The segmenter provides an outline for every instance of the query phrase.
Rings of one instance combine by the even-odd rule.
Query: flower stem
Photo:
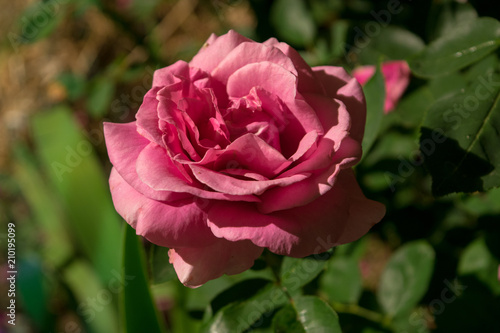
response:
[[[345,304],[336,302],[332,302],[331,304],[333,308],[336,312],[343,313],[352,314],[366,319],[373,322],[377,323],[386,328],[390,328],[391,324],[391,320],[390,317],[384,315],[374,311],[367,309],[355,304]]]

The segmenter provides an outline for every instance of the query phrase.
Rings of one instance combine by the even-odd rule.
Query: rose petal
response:
[[[158,107],[158,101],[156,98],[157,93],[160,89],[159,86],[148,91],[144,97],[143,102],[140,107],[136,115],[136,121],[137,130],[142,136],[146,138],[150,141],[155,142],[160,145],[162,144],[162,133],[159,127],[159,120],[157,111]]]
[[[409,67],[406,61],[389,61],[382,64],[382,73],[384,77],[386,94],[384,109],[385,113],[392,111],[408,86],[411,72]],[[353,70],[352,75],[358,80],[361,85],[364,85],[374,74],[376,69],[375,66],[361,66]]]
[[[180,60],[169,66],[159,69],[154,72],[152,87],[162,87],[170,85],[178,81],[174,78],[177,76],[189,78],[190,69],[189,64],[184,61]]]
[[[347,73],[342,67],[326,66],[313,67],[313,70],[316,77],[321,83],[327,94],[327,96],[341,100],[345,105],[351,117],[351,136],[358,141],[361,142],[363,137],[366,119],[366,105],[364,95],[361,87],[358,81]]]
[[[139,134],[136,129],[136,123],[134,122],[123,124],[108,123],[106,121],[103,125],[107,149],[110,160],[116,170],[134,189],[148,197],[155,200],[168,201],[176,201],[187,197],[187,195],[180,193],[176,193],[168,191],[157,191],[152,189],[142,182],[137,174],[135,167],[136,160],[141,152],[150,142]]]
[[[191,248],[177,248],[169,250],[170,263],[172,263],[180,281],[187,287],[195,288],[200,286],[210,280],[215,279],[225,274],[231,275],[238,274],[250,268],[261,254],[263,249],[254,245],[251,241],[230,242],[224,239],[219,239],[210,246]]]
[[[291,60],[286,56],[277,48],[272,48],[262,44],[253,42],[245,42],[240,44],[229,53],[217,66],[211,73],[212,77],[225,84],[230,76],[239,69],[249,64],[263,62],[269,62],[280,66],[296,76],[297,72]]]
[[[215,202],[208,213],[208,224],[216,236],[232,241],[238,241],[248,239],[258,246],[267,248],[274,253],[296,257],[302,257],[323,252],[334,246],[354,241],[365,234],[368,230],[385,215],[385,207],[381,204],[367,199],[360,190],[351,169],[342,171],[338,176],[334,188],[308,205],[266,215],[259,213],[251,203],[233,202],[225,204]]]
[[[248,95],[253,87],[261,87],[265,90],[279,97],[284,101],[294,100],[296,95],[296,77],[294,74],[280,66],[270,62],[260,62],[246,65],[236,71],[228,78],[227,87],[227,92],[230,97],[242,97]]]
[[[311,175],[308,173],[299,173],[286,177],[264,181],[244,180],[238,179],[206,168],[198,165],[191,164],[189,166],[192,170],[195,177],[202,183],[208,186],[218,192],[234,195],[242,196],[255,194],[256,195],[262,194],[267,189],[274,186],[286,186],[305,179]]]
[[[202,48],[193,58],[190,62],[190,66],[199,68],[207,72],[211,72],[230,52],[240,44],[244,42],[254,42],[249,39],[239,34],[232,30],[231,30],[226,34],[214,39],[212,35]]]
[[[285,43],[281,42],[274,38],[270,38],[262,44],[277,48],[281,50],[286,56],[290,58],[292,62],[298,73],[298,90],[302,93],[314,93],[323,94],[324,92],[322,88],[318,83],[311,68],[304,60],[297,51]]]
[[[215,169],[220,170],[230,168],[242,168],[254,171],[268,178],[274,177],[277,173],[276,171],[289,165],[290,163],[282,154],[259,137],[249,133],[238,138],[226,147],[225,151],[221,154],[215,162]],[[228,167],[229,163],[232,165]]]
[[[217,240],[211,232],[206,223],[207,216],[192,199],[180,201],[174,203],[168,204],[158,201],[152,200],[139,193],[126,182],[113,167],[109,180],[112,197],[114,205],[117,211],[136,231],[138,235],[142,235],[151,242],[158,245],[168,247],[201,247],[209,245],[213,243]]]
[[[219,193],[203,189],[201,184],[195,183],[189,183],[182,175],[173,164],[165,149],[153,143],[151,143],[143,149],[137,158],[136,167],[137,173],[140,179],[148,186],[155,190],[159,190],[186,193],[194,195],[202,199],[231,200],[251,201],[255,202],[260,200],[253,195],[232,195],[228,193]]]
[[[296,76],[280,66],[269,62],[262,62],[250,64],[239,69],[229,77],[227,85],[227,91],[229,96],[234,97],[242,97],[248,95],[253,87],[260,87],[272,94],[278,96],[286,105],[302,127],[305,133],[315,130],[319,134],[323,134],[323,128],[314,111],[301,96],[297,96],[296,85]]]
[[[307,180],[292,184],[286,187],[278,187],[270,189],[260,196],[261,202],[257,204],[259,211],[266,214],[281,210],[302,206],[308,204],[327,192],[335,185],[336,177],[340,171],[355,164],[359,159],[353,156],[355,151],[361,156],[361,145],[351,138],[347,137],[333,157],[335,163],[327,169],[312,176]]]
[[[382,65],[382,71],[385,80],[386,94],[385,104],[384,108],[386,113],[392,111],[408,86],[410,78],[410,69],[406,61],[390,61],[392,62],[387,62]]]
[[[351,135],[349,131],[350,125],[350,116],[345,107],[340,101],[336,101],[339,103],[338,114],[339,121],[337,125],[329,129],[327,133],[319,140],[317,149],[308,156],[307,160],[288,170],[281,175],[284,177],[292,175],[296,173],[316,171],[329,167],[329,166],[347,158],[349,158],[349,165],[354,165],[361,157],[361,150],[360,143],[351,138]],[[340,148],[344,140],[349,140],[353,141],[349,146],[349,150],[344,150],[341,155],[336,153]]]
[[[361,85],[365,85],[370,78],[375,74],[376,68],[375,66],[370,65],[368,66],[362,66],[355,68],[352,72],[352,76],[354,76],[358,81]]]
[[[318,118],[322,124],[323,128],[328,129],[339,124],[339,116],[338,109],[340,104],[344,105],[343,103],[333,98],[327,96],[315,94],[304,94],[303,96],[307,102],[316,112]],[[349,118],[349,124],[350,122],[350,116]]]
[[[316,142],[318,141],[319,137],[318,133],[315,131],[311,131],[304,136],[299,143],[297,150],[290,158],[289,156],[289,161],[297,161],[301,158],[314,147]]]

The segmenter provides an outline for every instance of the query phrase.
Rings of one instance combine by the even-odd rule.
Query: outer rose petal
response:
[[[308,205],[266,215],[258,213],[253,204],[248,203],[232,202],[228,204],[222,204],[215,202],[208,213],[208,224],[215,235],[233,241],[248,239],[258,246],[266,247],[274,253],[296,257],[302,257],[323,252],[334,246],[354,241],[363,236],[376,223],[381,220],[385,213],[385,207],[380,203],[367,199],[360,190],[352,170],[348,169],[341,172],[337,177],[337,181],[332,189]]]
[[[212,71],[211,76],[225,84],[227,83],[227,79],[237,70],[251,63],[266,62],[270,62],[280,66],[297,76],[297,72],[290,58],[283,54],[279,49],[266,46],[265,45],[253,42],[246,42],[239,45],[229,53],[221,63]]]
[[[297,51],[285,43],[281,42],[274,38],[270,38],[262,44],[272,46],[281,50],[285,55],[291,59],[294,65],[298,72],[298,90],[302,93],[324,93],[323,89],[318,83],[311,68],[304,60]]]
[[[244,42],[255,42],[231,30],[226,34],[216,38],[210,36],[206,43],[198,53],[193,58],[190,62],[190,66],[196,67],[210,73],[230,52],[240,44]]]
[[[151,188],[145,184],[140,180],[135,167],[136,161],[139,155],[142,151],[149,143],[149,141],[136,132],[136,122],[126,123],[127,124],[104,123],[104,132],[109,158],[114,167],[121,176],[137,191],[154,200],[169,201],[174,201],[190,197],[184,193],[176,193],[169,191],[158,191]]]
[[[210,280],[215,279],[225,274],[232,275],[240,273],[250,268],[256,259],[261,255],[263,248],[258,247],[249,241],[230,242],[224,239],[218,239],[212,245],[204,247],[190,248],[178,248],[170,249],[169,253],[170,261],[174,266],[176,272],[181,282],[186,286],[193,288],[198,287]]]
[[[152,87],[162,87],[170,85],[174,83],[173,76],[189,77],[189,64],[184,61],[178,61],[173,64],[169,66],[159,69],[154,72]]]
[[[112,197],[114,205],[117,211],[136,231],[138,235],[142,235],[151,242],[158,245],[168,247],[197,247],[206,246],[213,243],[216,239],[206,224],[206,214],[200,210],[197,204],[191,199],[188,201],[181,201],[168,204],[150,199],[141,194],[132,188],[119,174],[113,167],[109,180]]]
[[[313,67],[313,70],[316,77],[322,84],[329,97],[339,99],[345,104],[347,109],[350,114],[352,123],[350,131],[353,138],[360,142],[361,142],[363,137],[366,119],[366,104],[362,88],[356,79],[349,75],[342,67],[326,66]]]

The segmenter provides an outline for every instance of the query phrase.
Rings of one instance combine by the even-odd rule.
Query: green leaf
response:
[[[461,89],[467,85],[466,79],[462,74],[456,73],[452,73],[452,74],[439,77],[429,80],[427,85],[421,87],[413,91],[402,99],[398,104],[396,110],[385,117],[384,116],[384,121],[391,122],[389,125],[396,123],[408,128],[418,128],[422,125],[427,113],[435,101],[446,95],[452,94]]]
[[[500,44],[500,24],[497,20],[490,18],[482,18],[475,21],[473,24],[456,26],[453,32],[436,40],[429,45],[409,62],[412,70],[415,75],[429,78],[438,76],[453,72],[465,67],[479,60],[487,55],[497,49]]]
[[[149,287],[146,269],[145,258],[145,254],[140,239],[133,228],[127,224],[124,224],[123,237],[123,277],[122,282],[124,287],[122,292],[123,298],[123,309],[121,317],[124,323],[125,332],[133,333],[138,332],[159,333],[164,332],[164,327],[160,321]]]
[[[316,29],[313,18],[306,5],[304,0],[278,0],[273,3],[271,10],[271,20],[280,38],[298,47],[303,47],[312,44],[316,33]]]
[[[450,2],[446,3],[437,3],[433,4],[437,7],[438,12],[435,18],[430,21],[432,33],[431,36],[431,40],[448,35],[453,34],[457,27],[467,25],[473,24],[473,22],[477,20],[478,14],[472,5],[468,3],[463,3]]]
[[[418,303],[425,293],[431,278],[434,266],[435,255],[432,247],[426,241],[414,241],[405,245],[396,251],[389,261],[381,277],[377,294],[377,298],[384,311],[390,316],[394,316],[409,311]]]
[[[290,332],[320,333],[326,332],[333,333],[341,333],[342,331],[339,322],[338,316],[332,308],[322,300],[315,296],[302,296],[294,298],[292,303],[278,312],[273,319],[273,326],[276,333],[281,332],[286,333]]]
[[[335,256],[328,262],[328,266],[325,272],[321,277],[320,282],[320,288],[327,295],[329,300],[342,303],[353,304],[357,303],[361,295],[362,289],[362,280],[358,262],[355,258],[343,256]]]
[[[70,222],[68,226],[80,251],[90,259],[98,273],[103,283],[107,283],[113,277],[113,271],[119,270],[120,264],[119,251],[115,250],[120,248],[120,220],[113,206],[107,180],[94,153],[92,144],[83,136],[84,130],[79,127],[71,116],[70,110],[65,107],[60,107],[47,111],[37,113],[32,119],[33,140],[43,168],[53,186]],[[94,133],[92,139],[95,144],[103,143],[104,138],[102,132]]]
[[[470,66],[463,74],[464,79],[469,83],[475,80],[480,76],[489,75],[493,69],[498,68],[499,64],[499,60],[496,54],[491,54],[480,61]],[[462,88],[466,85],[464,84]]]
[[[101,332],[118,333],[118,323],[114,305],[119,296],[119,289],[123,287],[119,280],[120,276],[118,271],[113,270],[111,278],[103,284],[96,275],[93,267],[83,260],[78,259],[71,262],[64,270],[63,275],[63,279],[75,296],[78,303],[78,312],[82,317],[86,324],[90,326],[92,332]]]
[[[66,221],[62,210],[56,196],[43,179],[35,159],[27,148],[23,145],[19,143],[13,148],[14,154],[13,175],[23,194],[37,223],[40,232],[44,239],[42,243],[42,252],[45,263],[58,267],[67,261],[73,255],[73,248],[65,225]]]
[[[429,317],[429,307],[425,306],[426,307],[418,307],[406,313],[398,315],[398,317],[394,318],[391,323],[391,326],[394,332],[417,333],[429,333],[428,323]]]
[[[492,189],[485,193],[477,193],[473,195],[466,196],[464,202],[464,209],[473,214],[478,216],[481,215],[500,215],[500,188]]]
[[[253,296],[260,290],[268,286],[272,281],[264,279],[256,278],[258,279],[250,279],[242,281],[234,285],[220,293],[210,302],[211,311],[214,315],[222,308],[230,303],[239,301],[243,301]]]
[[[244,332],[251,328],[262,326],[265,320],[270,318],[274,310],[286,304],[288,300],[286,295],[280,287],[274,284],[270,283],[265,287],[260,289],[258,293],[243,301],[234,302],[227,305],[220,310],[207,322],[203,325],[200,332],[221,333],[235,333]]]
[[[360,60],[362,64],[369,64],[376,65],[380,59],[389,60],[396,60],[405,59],[416,54],[424,49],[425,45],[421,38],[409,31],[408,30],[393,26],[389,26],[380,30],[380,34],[372,38],[366,47],[360,49]],[[351,51],[356,52],[356,47]]]
[[[115,87],[114,83],[109,78],[105,77],[100,77],[93,82],[90,86],[90,90],[88,94],[87,103],[88,112],[92,117],[97,118],[103,117],[106,113],[106,111],[109,107],[115,91]]]
[[[365,85],[363,89],[366,98],[367,110],[367,114],[365,132],[362,144],[363,152],[365,157],[378,136],[384,114],[385,92],[385,81],[380,68],[378,68],[373,76]]]
[[[421,151],[426,155],[426,165],[432,176],[432,190],[435,195],[443,195],[455,192],[467,192],[484,191],[500,185],[500,174],[497,170],[500,166],[500,152],[498,148],[500,125],[500,75],[494,74],[490,72],[489,75],[480,76],[468,87],[455,94],[446,96],[438,101],[430,108],[421,131],[422,134],[420,140]]]
[[[363,237],[355,241],[341,245],[335,247],[334,258],[337,256],[343,256],[352,258],[359,261],[363,257],[366,252],[368,245],[368,237]]]
[[[486,245],[484,238],[479,238],[470,244],[461,255],[458,268],[458,273],[461,275],[473,275],[477,277],[479,281],[480,281],[489,287],[492,292],[496,295],[500,295],[500,284],[498,280],[498,271],[500,263],[491,253]]]
[[[414,90],[399,102],[394,112],[391,112],[390,116],[395,117],[399,123],[407,127],[415,128],[421,125],[427,111],[435,100],[432,92],[427,85]]]
[[[169,281],[178,279],[177,278],[173,265],[169,263],[169,259],[168,254],[169,249],[167,248],[151,244],[150,247],[149,271],[151,272],[151,284],[158,284]]]
[[[23,309],[26,312],[36,325],[39,330],[43,331],[48,329],[47,325],[49,317],[48,307],[49,303],[49,297],[46,286],[46,273],[43,268],[41,259],[34,255],[18,260],[19,273],[16,277],[16,281],[22,301]]]
[[[285,257],[283,260],[280,273],[281,285],[291,293],[294,293],[300,290],[300,288],[311,281],[323,271],[327,262],[331,255],[331,251],[320,254],[310,256],[303,258],[299,258]]]

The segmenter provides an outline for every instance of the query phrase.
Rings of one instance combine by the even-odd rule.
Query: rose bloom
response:
[[[386,114],[393,110],[396,106],[400,98],[401,98],[409,83],[410,77],[410,69],[406,61],[397,60],[395,61],[389,61],[382,64],[381,68],[385,83],[386,97],[385,99],[384,110]],[[375,74],[376,66],[362,66],[355,69],[352,74],[358,81],[362,86]]]
[[[212,35],[194,58],[188,63],[181,61],[155,72],[151,89],[145,96],[134,122],[124,124],[104,123],[104,129],[109,158],[113,165],[109,181],[114,205],[119,214],[141,235],[154,244],[170,248],[169,257],[181,282],[188,287],[197,287],[224,274],[236,274],[249,269],[265,248],[277,254],[300,257],[323,252],[334,246],[357,240],[385,215],[384,205],[365,198],[357,183],[352,168],[360,160],[366,108],[364,96],[360,84],[340,67],[309,67],[293,48],[272,38],[263,43],[257,43],[231,31],[220,37]]]

